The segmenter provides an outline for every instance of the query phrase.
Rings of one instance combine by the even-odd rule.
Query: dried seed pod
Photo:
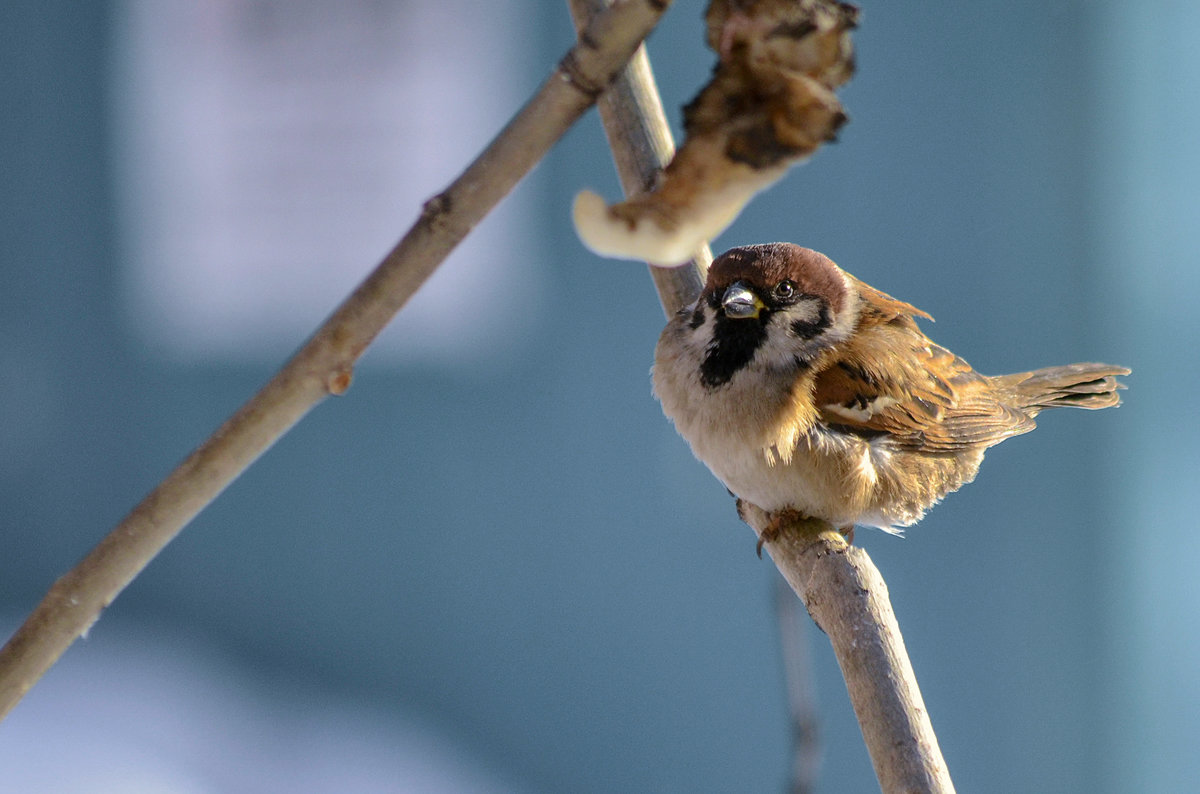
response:
[[[833,91],[853,74],[854,60],[850,32],[859,22],[856,7],[828,0],[712,0],[706,15],[708,45],[716,51],[719,59],[711,81],[684,109],[686,139],[651,191],[610,207],[598,194],[583,190],[575,199],[574,220],[579,237],[596,253],[668,266],[686,263],[700,245],[718,234],[734,220],[748,201],[834,136],[847,117]]]

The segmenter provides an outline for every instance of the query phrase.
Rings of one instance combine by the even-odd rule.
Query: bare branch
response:
[[[328,394],[341,395],[349,387],[354,363],[369,344],[462,239],[500,201],[595,100],[657,22],[671,0],[622,0],[593,20],[542,86],[485,150],[449,188],[428,202],[420,218],[384,260],[270,382],[182,463],[71,571],[61,577],[0,652],[0,717],[7,713],[70,645],[97,620],[101,612],[178,532],[259,456]]]
[[[787,523],[748,503],[740,502],[739,512],[761,537],[767,532],[765,545],[782,574],[804,602],[815,623],[829,636],[883,792],[954,792],[954,788],[930,722],[889,598],[886,584],[864,549],[849,545],[843,536],[827,523],[806,518]]]

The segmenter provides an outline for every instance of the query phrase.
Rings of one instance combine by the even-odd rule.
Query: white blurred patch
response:
[[[106,616],[89,641],[79,641],[0,725],[0,763],[3,792],[78,794],[219,794],[236,791],[263,794],[323,794],[330,791],[363,794],[516,794],[521,789],[445,734],[415,718],[371,708],[295,682],[273,683],[268,672],[237,667],[199,639],[154,626],[124,623]],[[4,619],[5,629],[15,629],[15,622]]]
[[[116,13],[115,124],[128,311],[141,342],[161,355],[188,361],[273,358],[291,351],[382,258],[415,220],[424,201],[444,188],[472,160],[534,88],[519,76],[530,27],[519,24],[525,4],[443,0],[317,2],[301,0],[122,0]],[[375,360],[440,362],[454,367],[500,354],[521,337],[542,293],[530,255],[532,212],[511,197],[473,233],[404,310],[380,340]]]

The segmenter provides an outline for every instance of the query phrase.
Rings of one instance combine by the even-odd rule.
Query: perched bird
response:
[[[656,348],[652,385],[664,411],[693,450],[734,495],[772,513],[788,513],[826,520],[850,536],[856,524],[894,532],[919,520],[934,503],[974,478],[987,447],[1033,429],[1040,410],[1064,406],[1097,409],[1119,404],[1117,376],[1130,373],[1127,368],[1097,363],[1082,363],[1001,376],[979,375],[967,362],[926,338],[914,319],[929,315],[860,281],[818,252],[784,242],[733,248],[713,261],[702,296],[667,323]]]

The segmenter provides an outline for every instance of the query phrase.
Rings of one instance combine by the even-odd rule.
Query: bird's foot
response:
[[[785,509],[772,513],[769,521],[760,534],[756,546],[757,556],[761,559],[763,546],[769,542],[773,542],[778,539],[783,527],[805,520],[807,516],[797,510]]]
[[[756,545],[756,554],[761,559],[764,546],[777,540],[785,527],[792,526],[813,520],[809,516],[795,509],[782,509],[769,514],[764,525],[761,518],[765,512],[737,497],[736,504],[739,517],[757,530],[761,527]],[[855,526],[851,525],[836,528],[849,546],[853,544]],[[755,521],[748,520],[747,509],[754,511]]]

